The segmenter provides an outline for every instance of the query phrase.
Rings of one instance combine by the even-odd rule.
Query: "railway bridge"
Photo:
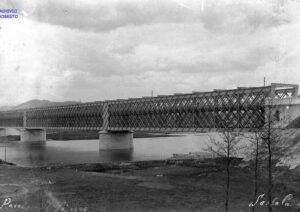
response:
[[[0,111],[0,135],[4,136],[9,128],[17,128],[20,132],[21,141],[46,141],[46,130],[52,129],[67,130],[99,130],[100,145],[100,149],[121,149],[132,148],[133,144],[133,132],[199,132],[216,131],[225,128],[250,131],[264,126],[266,119],[265,113],[267,108],[271,105],[276,108],[279,114],[279,119],[286,119],[287,110],[292,112],[292,116],[300,115],[300,101],[298,95],[298,85],[292,84],[273,83],[269,86],[259,87],[238,87],[237,89],[225,90],[215,90],[208,92],[196,92],[185,94],[179,94],[160,96],[93,102],[70,105],[49,107],[33,108],[18,110]]]

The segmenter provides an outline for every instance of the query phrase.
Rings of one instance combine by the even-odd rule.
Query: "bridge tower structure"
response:
[[[95,130],[99,131],[99,150],[112,149],[129,149],[133,147],[133,132],[158,132],[163,133],[170,132],[174,133],[183,132],[188,132],[192,133],[201,132],[217,131],[227,128],[246,131],[262,128],[266,122],[266,110],[271,106],[278,111],[279,117],[287,117],[290,112],[293,118],[300,115],[300,101],[298,95],[298,85],[292,84],[273,83],[269,86],[257,87],[238,87],[237,89],[223,90],[216,90],[208,92],[198,92],[150,97],[135,98],[84,103],[69,105],[34,108],[16,110],[0,111],[0,136],[8,136],[12,128],[17,129],[22,142],[27,142],[31,141],[38,142],[46,140],[46,130]]]

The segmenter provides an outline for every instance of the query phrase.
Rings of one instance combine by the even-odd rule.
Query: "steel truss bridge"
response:
[[[0,112],[0,127],[8,127],[32,129],[40,129],[83,130],[128,131],[157,132],[191,132],[212,130],[216,130],[224,128],[243,129],[250,130],[256,128],[261,128],[265,122],[265,112],[266,108],[265,101],[268,99],[284,99],[298,96],[298,85],[272,83],[271,86],[239,88],[231,90],[216,90],[209,92],[195,92],[188,94],[178,94],[162,96],[138,98],[119,100],[85,103],[63,106],[47,107],[5,111]]]

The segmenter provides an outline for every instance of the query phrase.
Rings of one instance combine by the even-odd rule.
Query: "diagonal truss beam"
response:
[[[172,132],[200,131],[204,129],[237,128],[250,129],[263,127],[265,120],[265,102],[266,98],[276,98],[282,99],[298,95],[298,85],[280,84],[277,83],[270,86],[262,87],[241,88],[230,90],[218,90],[211,92],[196,92],[188,94],[179,94],[164,96],[137,98],[121,100],[87,103],[62,106],[5,111],[0,112],[0,127],[16,127],[79,130],[122,130]]]

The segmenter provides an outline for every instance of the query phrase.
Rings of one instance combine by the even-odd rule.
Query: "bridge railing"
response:
[[[196,92],[189,94],[180,94],[164,96],[108,101],[78,104],[52,107],[38,108],[10,111],[4,111],[0,112],[0,127],[16,127],[58,129],[111,130],[121,131],[125,130],[144,131],[168,131],[173,132],[196,131],[224,128],[259,128],[263,126],[265,122],[265,102],[267,98],[282,99],[298,95],[298,86],[294,85],[280,84],[270,84],[272,86],[247,88],[240,88],[232,90],[219,90],[211,92]]]

